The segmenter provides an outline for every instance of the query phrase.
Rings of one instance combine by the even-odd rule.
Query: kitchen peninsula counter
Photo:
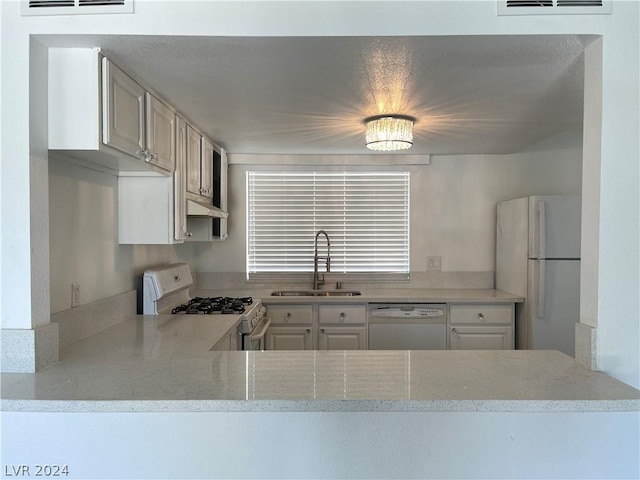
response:
[[[35,374],[2,374],[2,411],[79,412],[324,412],[356,411],[417,412],[573,412],[640,411],[640,391],[605,375],[582,368],[574,359],[555,351],[318,351],[220,352],[209,350],[233,326],[237,316],[170,316],[166,317],[132,316],[120,323],[61,350],[59,363]]]

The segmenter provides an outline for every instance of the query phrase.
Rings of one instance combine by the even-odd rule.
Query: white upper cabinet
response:
[[[188,127],[185,121],[181,118],[176,116],[176,165],[174,175],[174,239],[177,241],[183,241],[187,235],[186,191],[186,170],[187,148],[187,131]]]
[[[188,124],[187,127],[187,142],[186,165],[186,174],[187,178],[186,185],[186,191],[195,195],[200,195],[201,181],[200,183],[201,174],[200,170],[201,166],[201,142],[202,136]]]
[[[214,155],[219,154],[214,144],[207,138],[203,136],[192,127],[188,126],[187,168],[187,185],[186,189],[191,198],[203,201],[210,204],[214,194],[213,181],[213,163]]]
[[[49,146],[50,155],[73,159],[85,166],[91,164],[118,176],[118,208],[119,242],[125,244],[169,244],[182,242],[186,239],[198,241],[220,240],[226,238],[226,157],[223,151],[177,114],[176,110],[146,86],[129,75],[107,58],[102,56],[97,48],[51,48],[49,52],[48,86]],[[217,212],[200,213],[215,205]]]
[[[172,175],[175,164],[175,119],[173,110],[158,99],[149,94],[147,89],[99,53],[99,48],[53,48],[49,51],[48,78],[49,150],[55,155],[57,151],[65,156],[100,165],[117,175],[133,172],[148,172]]]
[[[147,120],[146,125],[146,140],[147,154],[145,160],[169,172],[173,172],[175,168],[175,128],[176,116],[173,110],[151,94],[147,92],[146,97],[146,116]]]
[[[141,156],[144,152],[146,147],[145,136],[145,89],[132,79],[120,69],[106,58],[102,58],[103,86],[103,143],[133,156]]]
[[[187,125],[182,118],[176,116],[170,123],[175,130],[175,144],[171,144],[175,152],[170,156],[175,158],[175,168],[172,176],[139,174],[135,175],[120,175],[118,179],[118,210],[119,244],[165,244],[182,243],[188,235],[187,226],[185,187],[185,170]]]
[[[213,143],[203,136],[202,141],[201,172],[201,187],[200,191],[202,196],[211,199],[213,198],[213,156],[215,151]]]

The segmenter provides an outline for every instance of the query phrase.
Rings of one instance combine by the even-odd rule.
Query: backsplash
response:
[[[136,314],[136,301],[137,293],[135,289],[127,292],[83,305],[51,315],[51,321],[59,324],[59,348],[61,349],[71,344],[123,321],[130,316]]]
[[[489,289],[494,288],[494,271],[480,272],[456,272],[430,271],[411,273],[410,281],[402,282],[346,282],[341,275],[334,273],[325,275],[326,284],[325,289],[330,289],[337,282],[341,282],[344,289],[383,289],[406,288],[426,289],[449,288],[476,289]],[[194,277],[198,289],[253,289],[257,290],[287,288],[300,288],[301,282],[267,282],[247,281],[245,272],[198,272]],[[304,286],[312,287],[312,277],[310,273],[308,282],[304,282]]]

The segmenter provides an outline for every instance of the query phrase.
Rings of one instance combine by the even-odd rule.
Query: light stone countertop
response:
[[[349,296],[271,296],[271,291],[311,290],[307,287],[296,288],[292,287],[267,289],[261,287],[252,289],[206,290],[198,290],[197,294],[202,295],[212,294],[231,297],[252,296],[256,298],[261,298],[264,304],[324,303],[458,303],[519,303],[524,301],[524,297],[493,289],[441,289],[399,288],[380,289],[372,288],[356,288],[344,287],[344,291],[353,290],[361,291],[361,295]],[[327,288],[323,290],[331,291],[332,289]]]
[[[60,363],[34,374],[2,374],[2,411],[132,412],[195,411],[479,411],[515,411],[538,412],[561,411],[640,411],[640,392],[606,375],[583,368],[573,359],[557,351],[323,351],[217,352],[209,349],[238,322],[237,316],[132,316],[120,323],[61,350]]]

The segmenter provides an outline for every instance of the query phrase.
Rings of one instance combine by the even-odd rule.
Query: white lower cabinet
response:
[[[449,349],[454,350],[458,349],[469,350],[503,350],[514,349],[514,303],[507,304],[455,304],[449,306]]]
[[[313,304],[296,304],[288,305],[284,305],[267,305],[267,314],[272,321],[272,326],[267,330],[265,348],[268,350],[311,350],[315,348],[313,325]]]
[[[366,305],[318,305],[318,322],[319,326],[318,345],[318,350],[364,350],[368,349],[367,334],[367,314]]]
[[[266,337],[266,350],[313,350],[313,331],[311,326],[290,326],[272,325],[267,332]]]
[[[268,317],[273,321],[266,335],[266,350],[364,350],[368,349],[366,318],[366,305],[343,305],[327,304],[267,304]]]
[[[362,326],[321,326],[319,329],[319,350],[367,350],[367,338],[366,327]]]
[[[369,344],[369,328],[381,327],[379,324],[367,325],[367,304],[356,304],[311,303],[307,304],[266,304],[268,315],[273,322],[266,335],[266,350],[366,350],[374,346]],[[447,345],[442,341],[440,346],[434,348],[457,350],[503,350],[514,349],[514,303],[503,304],[448,304],[449,316],[447,326],[443,323],[436,326],[441,328],[440,337],[448,332]],[[387,335],[392,339],[395,334],[394,325],[385,325],[388,329]],[[422,335],[417,329],[415,335]]]
[[[283,325],[287,326],[292,325],[305,325],[312,326],[313,322],[313,304],[295,304],[290,305],[284,304],[274,305],[267,304],[267,310],[269,318],[272,320],[272,325]]]
[[[237,350],[237,334],[234,328],[233,331],[230,332],[217,342],[211,349],[213,351],[233,351]]]
[[[502,350],[513,349],[513,329],[510,327],[497,327],[485,326],[480,327],[461,326],[457,327],[450,327],[450,338],[449,349],[454,350]]]

